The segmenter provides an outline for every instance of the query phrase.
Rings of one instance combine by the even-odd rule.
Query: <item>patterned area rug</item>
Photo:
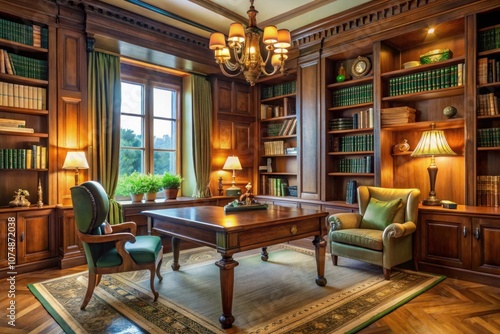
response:
[[[148,280],[149,272],[145,271],[104,276],[86,309],[81,312],[80,307],[87,285],[87,276],[86,272],[28,285],[31,291],[60,325],[63,333],[253,333],[257,334],[274,333],[352,333],[356,332],[442,281],[445,277],[403,270],[394,270],[390,281],[385,281],[380,267],[339,257],[339,266],[334,267],[328,254],[325,275],[328,281],[327,286],[321,288],[315,284],[316,269],[313,250],[281,244],[269,248],[269,261],[261,261],[258,249],[234,256],[240,265],[235,268],[235,282],[233,304],[233,314],[236,319],[231,329],[222,330],[218,321],[221,311],[219,280],[219,269],[213,264],[221,257],[214,250],[205,247],[183,251],[180,258],[181,269],[176,273],[171,270],[172,253],[166,254],[162,268],[163,282],[155,284],[161,295],[157,302],[153,302]]]

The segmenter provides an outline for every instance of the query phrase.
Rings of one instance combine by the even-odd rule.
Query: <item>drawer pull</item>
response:
[[[24,232],[22,232],[20,236],[20,242],[23,242],[24,240]]]
[[[463,230],[463,236],[466,237],[467,235],[467,229],[464,225]]]
[[[480,234],[479,229],[480,228],[476,227],[475,236],[478,241],[480,238]]]
[[[297,234],[297,229],[296,225],[292,225],[292,228],[291,226],[290,231],[291,235],[293,235]]]

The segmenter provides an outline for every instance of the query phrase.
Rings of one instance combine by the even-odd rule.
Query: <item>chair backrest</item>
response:
[[[402,205],[404,216],[404,221],[412,221],[417,225],[418,217],[418,207],[420,196],[420,190],[415,188],[388,188],[368,186],[359,186],[357,190],[359,209],[359,213],[363,216],[372,196],[373,197],[381,201],[389,201],[401,198],[402,200]]]
[[[76,224],[80,232],[86,234],[103,234],[96,231],[96,228],[100,227],[106,220],[109,210],[109,200],[106,192],[99,182],[93,181],[88,181],[71,188],[71,194]]]

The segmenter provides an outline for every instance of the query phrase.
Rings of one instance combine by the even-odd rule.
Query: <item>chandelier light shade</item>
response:
[[[291,38],[290,31],[285,29],[278,30],[276,26],[266,26],[263,31],[257,26],[256,16],[258,12],[253,5],[254,1],[250,0],[250,8],[247,12],[249,19],[246,30],[241,23],[232,23],[229,29],[229,33],[226,46],[226,39],[223,33],[217,32],[211,34],[209,48],[214,51],[215,59],[224,75],[231,77],[235,77],[242,73],[251,86],[254,86],[261,74],[268,76],[276,74],[279,70],[282,74],[285,74],[285,61],[287,58],[288,49],[291,45]],[[261,41],[261,37],[266,50],[265,61],[260,50]],[[273,68],[269,73],[266,69],[266,66],[270,61]],[[230,55],[232,50],[233,56]]]
[[[457,154],[449,147],[444,134],[444,131],[435,129],[435,124],[431,123],[431,130],[423,132],[422,136],[417,146],[412,153],[411,156],[416,157],[431,157],[431,164],[427,169],[429,174],[430,184],[430,188],[429,197],[422,201],[422,205],[436,206],[441,205],[441,201],[436,196],[435,185],[438,169],[435,163],[435,156],[452,156]]]
[[[223,167],[223,170],[231,170],[233,171],[232,178],[232,186],[226,190],[226,195],[229,196],[237,196],[241,195],[241,189],[235,185],[235,170],[242,170],[242,167],[238,157],[234,156],[229,156],[226,161]]]
[[[79,183],[79,169],[88,169],[89,167],[86,157],[85,158],[85,153],[80,151],[80,152],[71,151],[67,153],[64,163],[62,167],[64,169],[75,169],[75,185],[76,187]]]

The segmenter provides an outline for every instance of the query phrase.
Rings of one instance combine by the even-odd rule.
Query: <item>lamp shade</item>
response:
[[[89,167],[85,155],[85,153],[80,151],[81,152],[68,152],[65,159],[64,163],[62,167],[64,169],[88,169]]]
[[[242,170],[242,167],[238,157],[234,156],[229,156],[226,161],[223,167],[224,170]]]
[[[457,155],[450,147],[445,138],[444,131],[440,130],[435,130],[435,126],[434,122],[431,126],[431,130],[423,132],[422,136],[417,146],[412,153],[411,156],[417,157],[436,156],[446,156]]]

